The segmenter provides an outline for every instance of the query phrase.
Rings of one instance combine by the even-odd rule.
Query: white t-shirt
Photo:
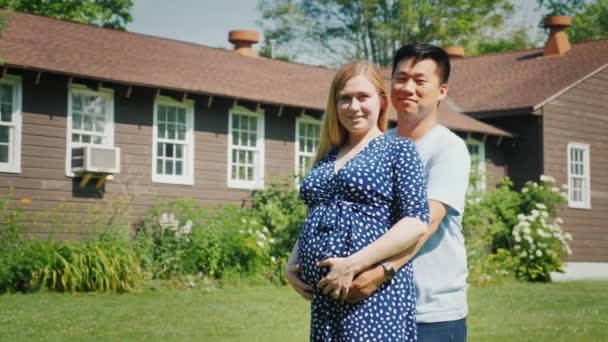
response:
[[[421,157],[427,180],[428,199],[438,201],[448,206],[449,210],[436,231],[413,259],[414,277],[417,296],[416,300],[417,322],[422,323],[440,322],[458,320],[466,317],[468,312],[466,292],[467,288],[466,279],[468,274],[466,250],[462,233],[462,217],[464,210],[466,193],[468,186],[470,166],[470,158],[465,142],[459,137],[444,126],[437,125],[415,143]]]

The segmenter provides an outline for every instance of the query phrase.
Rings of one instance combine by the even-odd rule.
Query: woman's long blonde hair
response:
[[[332,82],[325,114],[323,118],[322,129],[319,143],[313,165],[322,159],[329,151],[332,147],[341,147],[346,143],[348,136],[348,132],[339,121],[337,111],[337,104],[339,92],[343,89],[347,81],[357,76],[362,75],[366,77],[375,87],[378,92],[381,103],[380,112],[378,118],[378,127],[382,132],[386,131],[388,120],[387,112],[388,102],[388,97],[386,88],[382,78],[377,68],[371,63],[367,61],[354,61],[345,65],[338,70]]]

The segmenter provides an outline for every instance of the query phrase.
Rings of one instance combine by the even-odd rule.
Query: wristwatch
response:
[[[392,279],[395,276],[396,272],[391,263],[387,261],[381,263],[382,268],[383,266],[385,277],[385,281]]]

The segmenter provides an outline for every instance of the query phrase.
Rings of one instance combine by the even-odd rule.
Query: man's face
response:
[[[438,71],[437,64],[432,59],[425,59],[413,64],[414,58],[409,58],[401,61],[396,69],[392,79],[391,88],[391,101],[399,116],[406,115],[408,120],[413,120],[420,121],[432,113],[436,113],[438,102],[445,98],[448,89],[447,84],[441,82]]]

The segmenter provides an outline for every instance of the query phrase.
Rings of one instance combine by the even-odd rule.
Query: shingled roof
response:
[[[333,69],[261,58],[245,57],[233,51],[151,36],[102,28],[18,12],[11,12],[6,30],[0,39],[1,55],[7,66],[57,73],[118,83],[235,98],[269,104],[282,105],[324,111],[330,83],[335,73]],[[442,123],[451,129],[508,137],[509,133],[461,114],[446,106],[442,106]]]
[[[543,49],[530,49],[452,60],[453,71],[450,80],[449,96],[455,101],[459,108],[468,113],[500,111],[510,111],[520,109],[533,109],[550,98],[608,65],[608,39],[572,44],[572,50],[561,56],[543,57]]]

